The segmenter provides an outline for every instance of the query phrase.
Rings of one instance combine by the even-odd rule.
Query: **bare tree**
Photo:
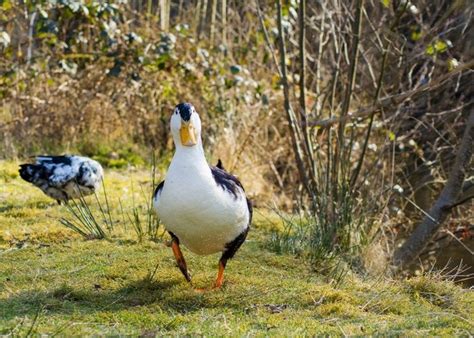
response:
[[[171,0],[160,0],[160,26],[161,30],[167,32],[169,31],[170,19],[170,10]]]
[[[213,44],[214,42],[216,26],[216,22],[217,6],[217,0],[212,0],[211,10],[210,15],[210,43]]]
[[[202,0],[198,2],[198,7],[199,5],[201,6],[197,8],[199,20],[196,35],[198,40],[201,38],[202,34],[205,29],[206,25],[206,16],[208,5],[209,0]]]
[[[221,3],[221,21],[222,37],[222,41],[224,45],[227,45],[227,0],[222,0]]]
[[[279,38],[280,64],[281,81],[283,85],[284,99],[284,104],[288,122],[291,130],[290,134],[292,139],[292,143],[299,173],[302,181],[309,194],[314,194],[310,187],[303,160],[304,156],[301,147],[301,133],[298,121],[291,105],[290,92],[287,71],[286,60],[287,56],[285,42],[285,35],[282,22],[282,11],[281,0],[277,0],[277,19]]]
[[[436,201],[422,221],[402,246],[395,253],[393,259],[394,265],[399,268],[405,267],[413,261],[422,251],[440,228],[452,209],[459,204],[458,199],[462,190],[466,174],[469,168],[474,147],[474,110],[471,110],[456,158],[447,182]]]

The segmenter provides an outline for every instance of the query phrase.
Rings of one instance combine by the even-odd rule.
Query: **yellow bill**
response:
[[[194,127],[191,122],[184,123],[183,120],[181,125],[180,132],[180,136],[182,145],[187,146],[192,146],[197,144]]]

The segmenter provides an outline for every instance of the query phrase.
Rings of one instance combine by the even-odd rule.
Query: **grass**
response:
[[[256,220],[248,240],[227,267],[224,288],[219,291],[198,293],[184,280],[176,266],[170,249],[162,241],[138,240],[132,226],[121,226],[119,199],[125,203],[131,193],[130,180],[147,185],[151,177],[146,171],[106,171],[106,185],[108,189],[112,218],[115,223],[113,235],[104,240],[84,240],[81,236],[60,224],[59,219],[68,216],[68,211],[17,177],[15,163],[0,162],[0,334],[23,335],[55,334],[68,335],[128,334],[150,336],[163,334],[242,335],[303,335],[326,334],[339,335],[398,334],[437,335],[467,335],[474,331],[473,323],[474,293],[428,275],[398,282],[381,277],[363,278],[350,273],[336,286],[304,262],[290,255],[273,253],[267,247],[275,215],[263,210],[256,210]],[[196,287],[205,287],[213,283],[219,256],[198,257],[183,249]],[[146,205],[139,211],[146,216]]]

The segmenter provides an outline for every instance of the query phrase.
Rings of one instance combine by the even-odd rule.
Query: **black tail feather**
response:
[[[36,168],[35,169],[36,166],[32,164],[21,164],[20,166],[19,173],[21,178],[28,182],[32,182],[34,177],[34,172]]]

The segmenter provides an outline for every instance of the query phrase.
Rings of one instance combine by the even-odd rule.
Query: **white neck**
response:
[[[203,170],[205,171],[209,170],[210,172],[209,166],[206,160],[200,136],[196,145],[190,147],[188,146],[184,146],[179,142],[174,141],[176,149],[170,167],[186,167],[187,169],[194,168],[194,170],[198,169],[199,171]]]

